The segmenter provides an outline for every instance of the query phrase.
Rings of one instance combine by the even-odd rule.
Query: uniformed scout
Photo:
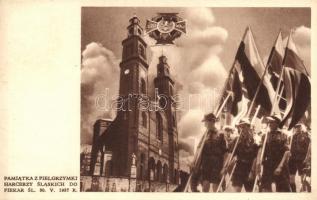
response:
[[[308,148],[310,143],[310,139],[305,126],[305,125],[300,123],[294,126],[294,135],[292,136],[291,143],[291,156],[289,161],[290,181],[291,187],[293,192],[296,192],[295,176],[297,171],[300,176],[301,176],[301,181],[303,185],[303,181],[304,175],[303,170],[305,166],[304,162],[308,152]]]
[[[205,115],[203,121],[208,131],[207,134],[207,138],[205,143],[203,147],[201,158],[201,164],[202,188],[203,192],[209,192],[210,188],[210,182],[212,185],[212,190],[215,191],[217,190],[222,174],[225,160],[227,159],[228,151],[224,135],[219,133],[215,126],[217,119],[214,114],[210,113],[212,114]]]
[[[287,139],[287,135],[278,130],[278,127],[281,121],[281,117],[278,115],[273,115],[267,118],[270,131],[268,132],[266,144],[263,145],[264,137],[262,139],[262,145],[261,149],[265,145],[265,149],[264,153],[263,160],[258,159],[258,161],[262,162],[263,166],[263,173],[261,179],[261,183],[260,192],[272,192],[272,183],[274,182],[276,186],[276,192],[290,192],[291,190],[289,179],[289,173],[287,161],[289,157],[289,151]],[[259,162],[256,166],[260,166]]]
[[[237,126],[239,130],[240,135],[237,146],[233,155],[236,157],[236,166],[234,169],[232,177],[232,185],[235,192],[241,192],[243,185],[247,192],[252,192],[255,176],[250,175],[252,168],[256,159],[259,147],[255,142],[253,133],[251,129],[251,125],[249,119],[245,118],[241,120]],[[236,139],[234,143],[238,140]]]
[[[236,136],[234,133],[234,129],[235,131],[234,127],[227,125],[223,127],[225,139],[227,143],[228,149],[229,149],[233,148],[234,144],[234,140]]]
[[[223,128],[225,139],[227,144],[227,148],[229,149],[233,149],[234,145],[235,137],[236,139],[237,135],[235,132],[235,128],[234,127],[229,125],[225,125]],[[229,175],[231,174],[234,166],[235,161],[233,158],[232,162],[229,163],[226,171]],[[224,179],[223,182],[222,186],[222,190],[225,191],[227,186],[226,179]]]
[[[311,143],[310,143],[306,157],[304,161],[304,164],[305,166],[303,170],[304,175],[303,178],[302,187],[300,191],[304,191],[311,192]]]

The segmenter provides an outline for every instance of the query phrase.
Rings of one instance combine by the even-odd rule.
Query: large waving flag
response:
[[[284,51],[283,41],[282,39],[281,32],[279,32],[278,36],[274,45],[271,51],[268,61],[268,71],[271,76],[271,81],[274,88],[275,89],[276,89],[278,82],[280,74],[281,76],[283,58],[284,56]]]
[[[275,91],[277,90],[279,80],[281,75],[283,59],[285,51],[282,36],[280,31],[272,49],[267,63],[268,67],[268,72],[271,76],[270,80]],[[275,113],[279,113],[281,109],[282,110],[285,110],[286,108],[285,94],[284,85],[283,81],[281,81],[279,87],[279,91],[276,99],[279,102],[278,107],[276,105],[273,109],[274,114]]]
[[[254,101],[255,105],[260,105],[266,112],[268,115],[271,111],[274,97],[275,93],[269,77],[264,66],[255,44],[254,38],[251,31],[249,27],[248,27],[244,38],[241,42],[236,56],[236,61],[237,61],[235,66],[238,72],[242,71],[241,72],[242,77],[240,79],[247,91],[247,97],[250,101],[255,97]]]
[[[311,99],[311,86],[310,79],[306,70],[305,66],[302,61],[298,55],[297,49],[293,40],[291,34],[290,34],[285,52],[283,74],[283,79],[284,83],[287,102],[287,106],[285,112],[284,118],[282,121],[281,126],[284,125],[290,118],[290,122],[288,128],[290,129],[302,118],[306,111]]]

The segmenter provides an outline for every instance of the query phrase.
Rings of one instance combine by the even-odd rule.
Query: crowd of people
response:
[[[255,133],[253,126],[248,118],[242,118],[235,127],[231,126],[224,126],[221,131],[216,128],[217,117],[213,113],[205,115],[203,121],[207,130],[206,140],[202,146],[200,161],[198,165],[192,168],[192,176],[190,182],[190,187],[192,192],[199,192],[198,185],[201,185],[202,192],[224,192],[228,191],[228,186],[231,185],[231,191],[237,192],[241,192],[243,188],[247,192],[310,192],[311,188],[310,184],[311,168],[311,157],[310,134],[303,123],[297,123],[290,134],[278,128],[282,118],[275,114],[265,118],[267,125],[267,130],[260,133]],[[297,172],[301,179],[301,185],[297,186],[295,180]],[[273,183],[275,186],[272,190]]]

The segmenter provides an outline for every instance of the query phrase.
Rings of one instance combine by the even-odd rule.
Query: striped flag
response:
[[[287,106],[285,112],[284,118],[282,121],[281,125],[282,127],[290,118],[290,122],[287,128],[291,129],[304,115],[310,102],[311,98],[311,86],[310,79],[306,70],[305,66],[302,61],[298,55],[297,49],[293,40],[291,34],[290,34],[285,52],[283,74],[283,80],[285,88],[286,98],[287,102]]]
[[[280,77],[282,69],[282,64],[285,51],[282,36],[280,31],[272,49],[267,63],[268,67],[268,72],[271,76],[270,80],[275,91],[277,90],[278,84]],[[273,109],[273,113],[280,113],[280,110],[285,110],[286,106],[285,95],[284,84],[282,80],[280,83],[279,91],[277,96],[277,100],[279,107],[275,106]]]
[[[262,109],[264,109],[267,114],[271,113],[273,99],[275,94],[273,86],[267,73],[265,75],[265,67],[258,52],[252,33],[249,27],[248,27],[244,38],[241,42],[236,56],[236,63],[235,67],[239,73],[240,71],[242,76],[240,79],[247,91],[247,98],[251,101],[254,97],[254,101],[255,105],[260,105]],[[255,96],[258,87],[259,85],[259,89],[257,94],[255,98]],[[263,75],[263,79],[261,79]]]
[[[237,70],[234,69],[233,72],[232,77],[233,75],[231,85],[232,99],[230,107],[230,113],[234,116],[236,116],[239,112],[239,107],[238,105],[239,103],[242,99],[243,92],[242,89],[242,85],[239,79],[239,75],[237,71]]]
[[[272,49],[268,60],[268,71],[271,76],[271,81],[274,88],[275,90],[276,88],[278,83],[279,77],[281,73],[282,69],[282,65],[284,54],[284,49],[283,42],[281,34],[281,32],[280,31],[276,40],[275,44]]]

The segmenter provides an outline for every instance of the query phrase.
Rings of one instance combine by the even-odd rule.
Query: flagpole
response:
[[[220,108],[219,105],[220,107],[220,103],[222,96],[223,98],[224,93],[226,90],[226,88],[228,84],[230,77],[232,73],[235,68],[235,65],[237,61],[236,57],[235,56],[234,62],[233,62],[229,71],[228,76],[225,83],[221,93],[222,94],[219,100],[218,101],[218,107],[215,111],[215,112],[219,112]],[[248,26],[245,31],[242,38],[242,42],[244,40],[247,32],[250,27]]]
[[[272,109],[271,114],[273,114],[275,106],[277,102],[276,100],[278,96],[279,91],[281,86],[282,77],[284,74],[284,67],[287,54],[288,51],[287,48],[289,44],[290,38],[293,31],[293,28],[290,32],[290,34],[288,38],[286,46],[285,51],[284,57],[282,63],[282,68],[281,73],[279,77],[278,83],[275,95]]]
[[[252,119],[250,123],[252,125],[254,123],[255,119],[258,114],[260,109],[260,105],[258,105],[255,113],[253,117],[252,118]]]
[[[275,105],[276,104],[277,96],[277,95],[279,92],[281,81],[282,76],[284,71],[284,65],[287,51],[285,51],[284,58],[283,58],[281,74],[280,74],[277,88],[276,90],[274,99],[272,107],[270,114],[271,115],[273,114]],[[261,164],[264,156],[265,148],[266,150],[266,145],[268,137],[268,132],[266,132],[265,135],[263,143],[263,146],[261,150],[260,161],[259,163]],[[260,175],[257,175],[254,184],[253,189],[252,191],[254,192],[258,181],[263,171],[264,170],[261,170]],[[288,46],[289,41],[290,37],[289,36],[286,47]]]
[[[223,98],[225,91],[226,93],[227,86],[229,82],[230,77],[233,71],[236,61],[237,60],[235,60],[232,65],[229,71],[228,76],[225,83],[223,89],[222,87],[221,95],[217,102],[218,106],[214,111],[214,113],[218,112],[217,113],[221,110],[220,108],[221,104],[220,103],[222,98]]]
[[[256,90],[255,94],[252,100],[249,110],[247,114],[247,117],[249,117],[254,104],[256,98],[259,92],[260,88],[261,87],[265,76],[268,68],[271,64],[271,59],[273,55],[273,49],[272,50],[269,57],[268,63],[267,63],[264,71],[261,78]],[[278,38],[280,34],[280,31],[275,41],[274,46],[273,48],[275,47],[278,40]],[[263,66],[264,66],[264,64],[259,54],[258,55],[260,58],[260,60]],[[252,31],[251,28],[250,28],[252,36],[253,40],[254,39]],[[254,42],[256,44],[255,41],[255,39]],[[254,47],[257,48],[256,46]],[[273,109],[273,104],[272,107]]]
[[[236,150],[239,142],[241,133],[237,136],[237,139],[234,146],[233,150],[230,156],[226,161],[224,167],[228,167],[226,166],[230,164],[232,160],[235,155]],[[220,192],[219,191],[222,186],[222,184],[225,178],[226,174],[225,172],[222,176],[221,180],[217,188],[216,192]]]

